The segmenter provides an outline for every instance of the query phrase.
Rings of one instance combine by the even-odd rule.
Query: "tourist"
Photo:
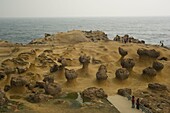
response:
[[[135,108],[135,98],[136,97],[132,96],[132,101],[131,99],[132,103],[132,108]]]
[[[140,110],[139,109],[139,105],[140,105],[139,101],[139,97],[136,101],[136,109]]]

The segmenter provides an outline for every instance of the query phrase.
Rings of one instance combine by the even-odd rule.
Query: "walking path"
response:
[[[140,110],[135,109],[137,108],[132,108],[132,106],[131,101],[130,101],[125,97],[117,95],[113,96],[108,96],[108,101],[110,101],[120,112],[121,113],[144,113]]]

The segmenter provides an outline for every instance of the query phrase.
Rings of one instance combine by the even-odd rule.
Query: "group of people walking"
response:
[[[132,108],[135,108],[135,102],[136,104],[136,109],[140,110],[139,109],[139,104],[140,106],[139,98],[136,99],[136,103],[135,100],[135,98],[136,97],[132,96],[132,101],[131,99],[132,103]]]

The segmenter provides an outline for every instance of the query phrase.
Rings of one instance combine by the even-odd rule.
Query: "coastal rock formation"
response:
[[[50,84],[46,84],[44,88],[47,95],[48,94],[54,96],[60,95],[59,94],[61,91],[62,90],[60,85],[57,83],[48,83]]]
[[[60,63],[62,64],[60,65],[64,68],[66,65],[67,67],[67,62],[65,58],[61,57],[58,59],[59,64]]]
[[[106,80],[108,78],[107,73],[107,69],[105,65],[101,65],[99,68],[97,73],[96,74],[96,79],[100,81],[101,80]]]
[[[128,78],[129,76],[129,71],[125,68],[119,68],[118,71],[117,69],[115,74],[117,79],[122,80],[124,80]]]
[[[112,40],[124,43],[138,43],[145,44],[145,41],[143,40],[136,39],[133,37],[129,37],[129,35],[127,34],[123,36],[116,35],[116,37]]]
[[[123,57],[124,57],[129,53],[122,48],[120,47],[118,48],[119,54]]]
[[[161,63],[156,61],[154,61],[152,67],[157,71],[161,71],[164,67],[165,66]]]
[[[155,49],[149,50],[141,48],[142,49],[138,49],[137,52],[137,54],[142,58],[143,57],[156,58],[158,58],[160,56],[160,52],[156,51]]]
[[[126,96],[131,95],[132,94],[132,90],[129,88],[126,88],[122,89],[118,89],[117,95],[118,94],[122,96]],[[129,95],[127,95],[127,94],[128,94]]]
[[[135,61],[133,59],[129,58],[125,59],[123,59],[121,60],[121,64],[122,68],[126,68],[127,70],[131,71],[135,65]]]
[[[5,94],[1,89],[0,92],[0,106],[2,106],[8,103],[8,99]]]
[[[20,77],[12,77],[10,83],[11,87],[18,87],[25,86],[27,83],[28,82],[24,79]]]
[[[148,84],[148,88],[152,90],[161,91],[167,90],[167,86],[162,84],[156,83],[152,83],[154,84]]]
[[[83,98],[83,101],[95,101],[99,99],[106,99],[107,97],[107,95],[102,88],[90,87],[86,89],[81,93],[81,97]]]
[[[170,92],[168,91],[167,90],[167,86],[162,84],[156,83],[152,83],[154,84],[148,84],[148,88],[151,90],[143,90],[145,91],[139,90],[135,92],[134,93],[135,96],[140,98],[140,103],[153,113],[169,113],[170,109]]]
[[[82,70],[83,69],[87,69],[90,62],[90,56],[82,55],[79,57],[79,61],[82,65],[83,64]]]
[[[89,39],[94,42],[102,40],[107,41],[109,40],[107,36],[108,35],[101,31],[82,31],[88,39]]]
[[[9,85],[5,85],[4,88],[5,93],[6,92],[10,90],[11,88],[11,86]]]
[[[157,75],[155,74],[157,74],[155,69],[151,67],[148,67],[143,70],[143,75],[150,77],[153,77]]]
[[[16,68],[18,73],[19,74],[25,73],[28,69],[27,67],[18,67]]]
[[[68,82],[70,82],[76,79],[77,78],[77,74],[75,70],[73,69],[70,70],[66,69],[65,70],[65,76]]]

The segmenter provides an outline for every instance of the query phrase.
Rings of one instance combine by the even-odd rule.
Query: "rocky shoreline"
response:
[[[18,107],[12,108],[8,106],[13,106],[9,100],[13,100],[27,106],[25,108],[30,107],[29,109],[35,110],[32,103],[36,103],[38,104],[46,102],[51,102],[55,100],[55,102],[67,107],[65,109],[65,113],[68,106],[76,106],[83,109],[87,112],[88,108],[96,112],[105,112],[103,111],[98,111],[99,107],[103,108],[106,112],[111,113],[106,108],[114,110],[114,113],[119,113],[119,111],[113,106],[106,102],[107,95],[115,95],[120,88],[128,87],[133,90],[133,94],[138,97],[143,98],[142,102],[154,113],[168,113],[170,100],[169,96],[170,78],[168,74],[170,66],[170,50],[163,47],[150,45],[146,45],[144,41],[133,38],[126,35],[122,37],[117,36],[111,41],[103,31],[83,31],[75,30],[51,35],[52,34],[45,34],[45,37],[33,40],[28,44],[24,45],[20,44],[13,44],[6,41],[0,41],[0,106],[6,106],[6,110],[22,110]],[[72,112],[76,113],[81,112],[75,108]],[[64,99],[61,97],[66,97],[71,94],[71,98]],[[39,106],[40,112],[43,112],[43,108]],[[58,104],[54,111],[60,108]],[[146,91],[146,85],[147,87],[152,90]],[[165,86],[158,84],[164,82]],[[84,100],[81,102],[76,100],[78,99]],[[163,91],[167,96],[161,94]],[[48,104],[49,106],[53,106],[55,104]],[[87,99],[90,104],[86,103]],[[145,96],[146,92],[149,96]],[[157,83],[157,84],[152,84],[152,82]],[[29,103],[28,107],[26,103]],[[72,103],[73,101],[77,103]],[[64,112],[64,110],[60,112]]]

